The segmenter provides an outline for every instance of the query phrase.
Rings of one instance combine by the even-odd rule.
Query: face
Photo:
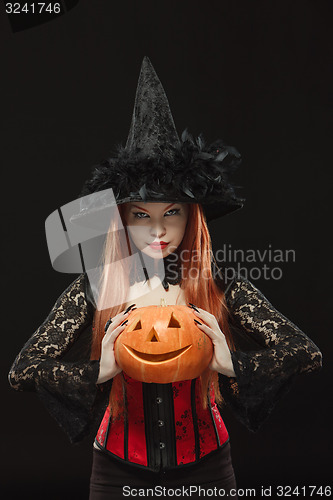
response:
[[[176,250],[182,240],[184,235],[188,217],[188,205],[183,203],[154,203],[132,202],[127,204],[125,212],[126,223],[133,241],[139,250],[155,259],[160,259],[165,257]]]

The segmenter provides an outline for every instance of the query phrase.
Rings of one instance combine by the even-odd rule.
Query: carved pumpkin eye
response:
[[[181,328],[181,326],[179,322],[174,315],[174,313],[172,313],[168,326],[168,328]]]
[[[135,326],[132,331],[137,330],[143,329],[142,328],[141,321],[139,318],[139,320]]]

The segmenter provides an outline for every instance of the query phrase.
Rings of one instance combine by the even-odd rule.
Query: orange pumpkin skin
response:
[[[188,306],[178,305],[170,306],[150,306],[139,308],[130,314],[128,325],[117,338],[114,347],[116,360],[121,369],[132,378],[147,383],[167,383],[193,379],[201,375],[210,364],[213,353],[213,346],[210,338],[200,330],[194,321],[196,317]]]

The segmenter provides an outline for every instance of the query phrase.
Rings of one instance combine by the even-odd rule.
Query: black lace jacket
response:
[[[91,330],[94,309],[89,298],[89,288],[87,276],[82,273],[64,292],[56,302],[48,317],[27,342],[13,363],[9,375],[9,382],[13,389],[36,391],[47,408],[67,434],[72,443],[80,441],[101,418],[107,405],[112,381],[97,385],[99,370],[99,361],[91,361],[89,357]],[[237,418],[252,431],[256,431],[267,417],[275,404],[288,389],[296,374],[318,370],[322,363],[322,355],[317,346],[290,321],[277,311],[261,293],[248,281],[242,278],[235,278],[224,291],[231,317],[231,327],[236,340],[250,341],[251,347],[231,352],[236,377],[231,379],[219,373],[219,382],[222,395],[225,401],[232,409]]]

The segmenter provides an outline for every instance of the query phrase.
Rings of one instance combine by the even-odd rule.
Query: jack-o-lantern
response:
[[[131,313],[128,325],[116,340],[114,348],[116,361],[125,373],[131,377],[142,382],[155,383],[167,383],[196,378],[201,375],[210,363],[213,352],[213,346],[209,337],[200,330],[194,321],[196,317],[189,307],[181,305],[174,305],[170,306],[150,306],[139,308]]]

